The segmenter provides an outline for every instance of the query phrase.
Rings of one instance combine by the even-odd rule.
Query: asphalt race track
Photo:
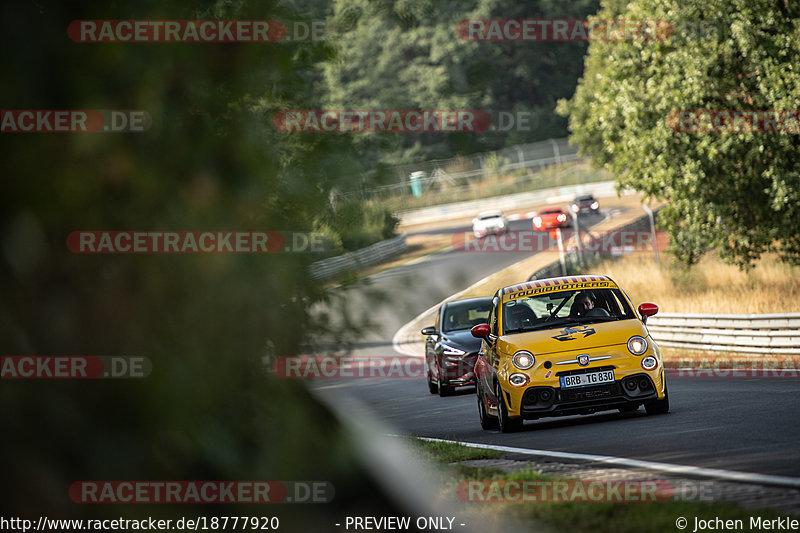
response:
[[[800,422],[796,410],[800,380],[787,378],[691,378],[671,376],[669,381],[671,412],[665,415],[647,416],[642,407],[635,413],[623,414],[613,411],[588,415],[527,421],[522,431],[509,434],[480,430],[474,387],[461,388],[454,396],[443,398],[429,394],[424,378],[318,380],[312,386],[334,401],[344,401],[343,394],[360,400],[397,433],[533,449],[612,456],[641,460],[769,475],[800,477]],[[372,276],[369,288],[352,288],[347,299],[366,303],[373,325],[351,353],[355,356],[395,355],[391,340],[397,329],[431,306],[488,275],[523,258],[524,253],[464,253],[451,251],[432,255],[422,260]],[[530,220],[512,222],[512,230],[529,229]],[[366,290],[387,296],[384,300],[359,293]]]

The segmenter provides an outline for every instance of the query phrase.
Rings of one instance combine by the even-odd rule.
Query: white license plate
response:
[[[614,382],[614,373],[612,369],[607,371],[603,371],[581,374],[562,376],[560,376],[560,386],[563,388],[579,387]]]

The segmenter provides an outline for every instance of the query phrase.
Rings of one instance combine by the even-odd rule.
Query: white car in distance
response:
[[[480,212],[472,221],[473,233],[477,238],[481,238],[490,233],[497,234],[505,233],[508,229],[508,221],[502,212],[498,210]]]

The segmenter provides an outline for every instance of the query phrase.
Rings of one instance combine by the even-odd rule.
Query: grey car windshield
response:
[[[443,319],[442,330],[446,332],[471,329],[475,325],[487,322],[489,313],[491,309],[491,302],[485,302],[454,304],[448,305],[445,311]]]
[[[548,293],[518,299],[507,302],[503,305],[503,332],[509,334],[535,330],[561,327],[573,323],[577,324],[618,320],[635,318],[635,314],[619,289],[596,289],[592,290],[573,290]]]

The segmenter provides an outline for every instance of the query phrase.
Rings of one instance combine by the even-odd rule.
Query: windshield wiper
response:
[[[542,323],[535,326],[534,329],[549,329],[551,328],[569,324],[579,325],[580,323],[577,319],[570,317],[563,317],[558,319],[552,320],[546,320]]]
[[[508,329],[504,330],[504,334],[511,334],[532,331],[537,328],[533,327],[529,327],[527,328],[520,328]]]
[[[533,325],[529,327],[509,329],[504,330],[504,334],[510,334],[542,330],[571,325],[578,326],[589,323],[596,322],[616,321],[622,319],[619,317],[607,316],[609,317],[563,317],[549,320]]]
[[[609,321],[617,321],[621,319],[620,317],[610,316],[599,316],[595,317],[579,317],[575,319],[577,322],[584,323],[600,321],[602,322]]]

